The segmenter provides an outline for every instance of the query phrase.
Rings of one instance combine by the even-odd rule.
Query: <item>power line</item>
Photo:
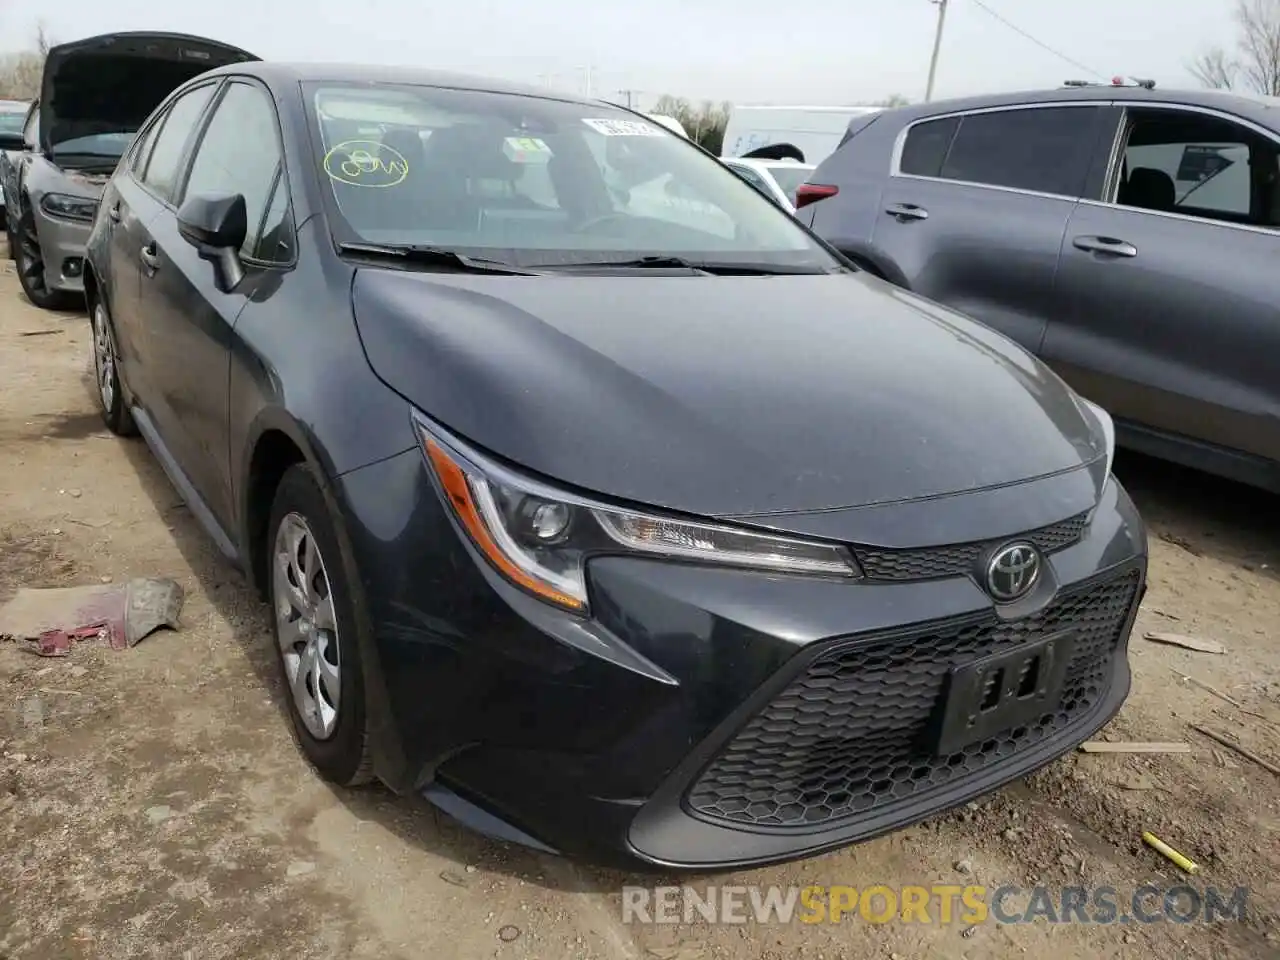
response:
[[[981,0],[971,0],[972,3],[1005,26],[1063,61],[1100,79],[1105,79],[1101,73],[1059,51],[1010,21]]]

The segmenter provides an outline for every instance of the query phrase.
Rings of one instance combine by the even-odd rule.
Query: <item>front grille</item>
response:
[[[1089,713],[1109,687],[1114,656],[1130,610],[1136,600],[1141,573],[1132,571],[1065,591],[1041,613],[1016,621],[1002,621],[992,614],[935,623],[895,635],[836,642],[748,723],[707,767],[687,793],[687,805],[702,816],[754,826],[795,828],[833,825],[847,818],[875,813],[998,764],[1073,725]],[[1074,630],[1075,640],[1060,701],[1035,723],[1006,731],[948,756],[937,757],[929,745],[949,670],[977,658],[999,653],[1067,628]]]
[[[986,551],[1013,538],[998,540],[982,541],[936,547],[905,549],[889,549],[855,546],[854,553],[867,579],[897,581],[925,580],[965,575],[974,569],[979,559]],[[1084,513],[1030,532],[1020,537],[1034,544],[1045,553],[1051,553],[1071,545],[1079,539],[1087,525],[1088,513]]]

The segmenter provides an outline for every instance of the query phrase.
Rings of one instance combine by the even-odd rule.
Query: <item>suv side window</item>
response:
[[[939,177],[955,134],[960,124],[960,117],[954,116],[917,123],[911,127],[904,144],[899,166],[901,173],[916,176]]]
[[[901,167],[910,162],[922,171],[919,175],[933,175],[944,179],[1072,197],[1082,196],[1093,155],[1102,106],[1074,106],[1019,108],[964,115],[923,124],[915,144],[911,143],[912,128],[904,148]],[[931,173],[940,153],[943,158],[936,174]],[[947,137],[949,123],[957,123],[952,136]]]
[[[216,107],[194,155],[183,195],[235,193],[244,195],[249,228],[241,252],[245,257],[256,257],[259,241],[282,161],[275,109],[269,95],[256,85],[242,82],[231,82]]]
[[[1130,110],[1115,202],[1121,205],[1235,223],[1269,227],[1280,225],[1280,149],[1275,142],[1228,120],[1195,112],[1162,109]]]
[[[159,129],[142,177],[142,182],[166,202],[172,197],[179,175],[186,146],[216,88],[216,84],[207,84],[190,91],[173,102]]]

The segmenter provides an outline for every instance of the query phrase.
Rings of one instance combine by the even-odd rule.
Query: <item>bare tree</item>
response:
[[[1189,66],[1189,70],[1204,86],[1215,89],[1232,90],[1235,86],[1238,75],[1238,64],[1222,47],[1213,47],[1197,57]]]
[[[42,21],[37,27],[32,49],[18,53],[0,56],[0,99],[32,99],[38,96],[45,57],[53,44]]]
[[[711,101],[705,101],[699,106],[694,106],[687,98],[663,95],[656,101],[652,112],[673,117],[679,121],[691,138],[713,153],[719,154],[732,105],[726,102],[717,105]]]
[[[1238,0],[1235,15],[1239,32],[1240,68],[1246,85],[1258,93],[1271,96],[1280,96],[1280,0]]]
[[[1260,95],[1280,96],[1280,0],[1236,0],[1233,17],[1238,31],[1234,53],[1216,47],[1205,51],[1188,66],[1191,73],[1207,87],[1230,90],[1242,87]]]
[[[895,93],[873,105],[889,108],[899,107],[909,105],[911,101],[903,95],[898,93]]]

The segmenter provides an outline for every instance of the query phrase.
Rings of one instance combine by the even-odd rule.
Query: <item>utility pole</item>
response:
[[[616,91],[626,99],[626,105],[628,109],[633,109],[633,96],[641,91],[631,89],[624,89]]]
[[[938,16],[936,34],[929,69],[926,93],[924,99],[926,103],[931,101],[934,90],[938,62],[945,23],[948,0],[929,0],[938,7]]]

